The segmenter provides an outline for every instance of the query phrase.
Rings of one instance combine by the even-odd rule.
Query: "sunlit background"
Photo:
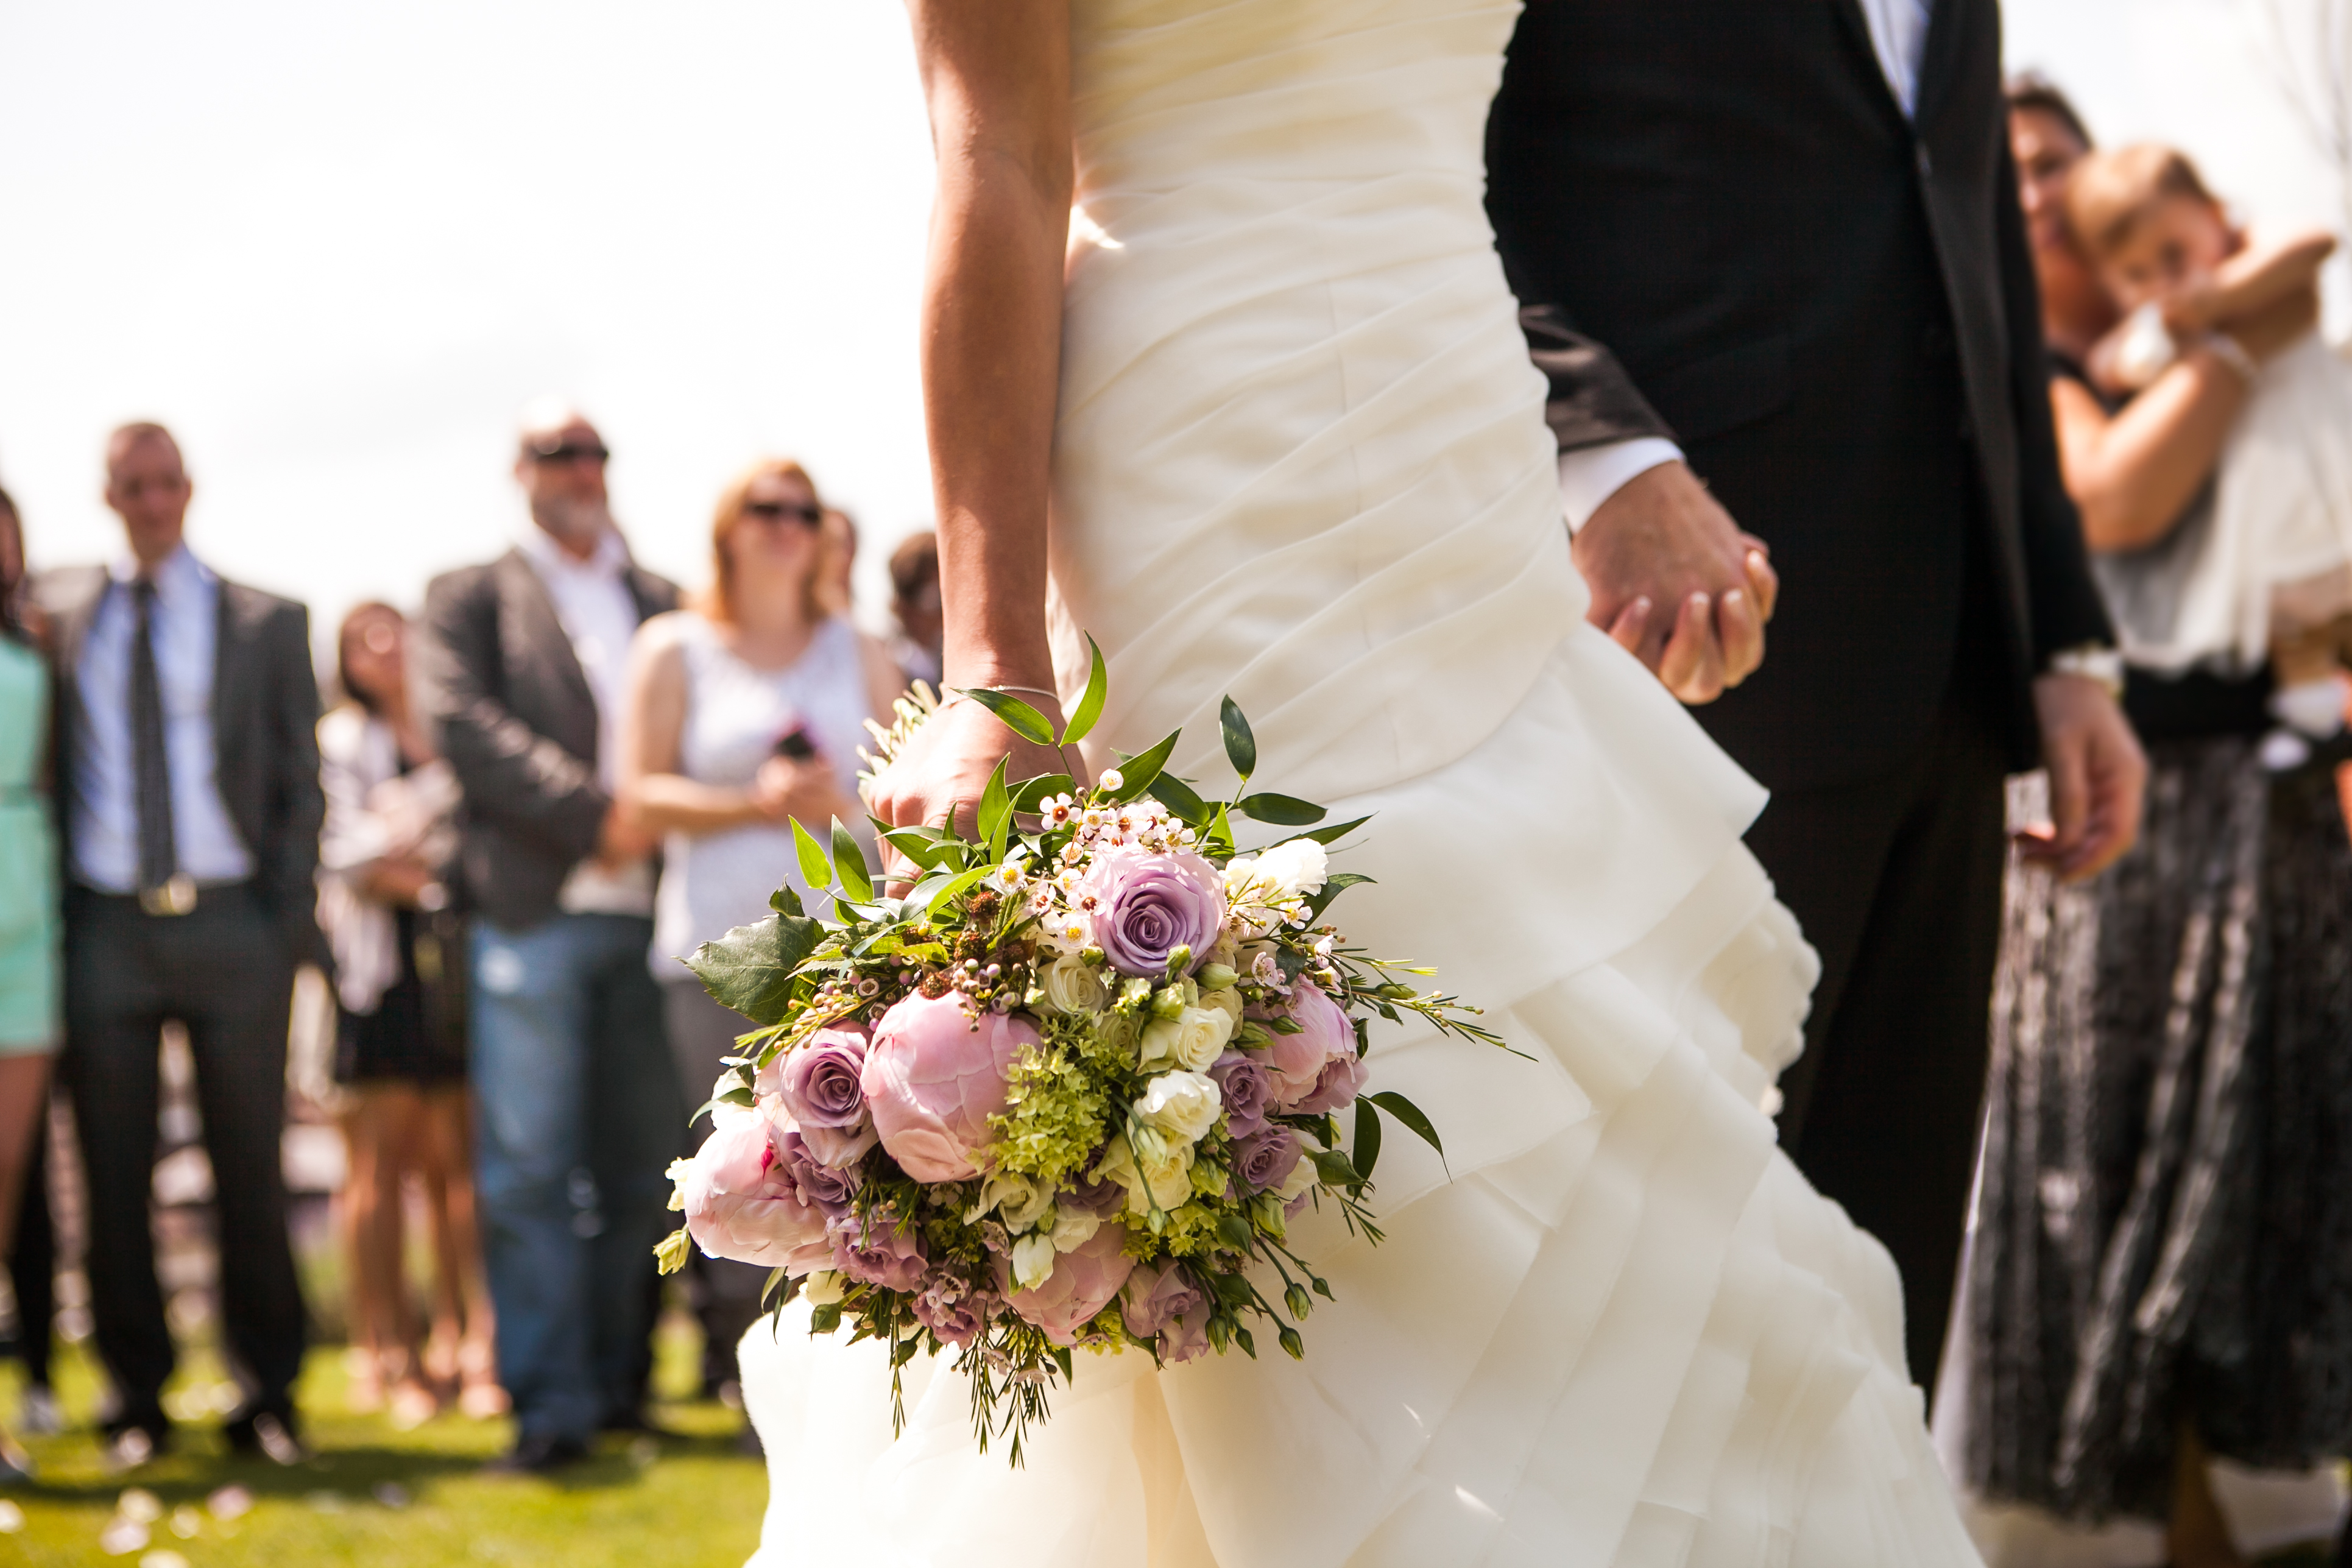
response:
[[[395,5],[285,0],[0,0],[0,479],[22,501],[38,565],[103,558],[118,541],[97,495],[102,434],[124,418],[160,417],[180,432],[199,487],[191,540],[224,573],[309,600],[321,629],[362,596],[414,605],[432,572],[500,550],[521,517],[508,469],[514,409],[541,391],[570,395],[604,423],[618,511],[642,560],[690,584],[702,580],[709,506],[734,468],[761,452],[798,454],[866,529],[859,593],[868,618],[879,613],[887,544],[929,520],[912,323],[930,164],[902,9],[891,0],[700,0],[659,6],[600,0],[410,0]],[[2216,186],[2257,220],[2345,222],[2340,178],[2294,110],[2287,62],[2310,58],[2308,0],[2016,0],[2007,8],[2011,64],[2039,66],[2074,93],[2103,140],[2165,136],[2198,155]],[[2351,289],[2334,288],[2330,322],[2352,331]]]

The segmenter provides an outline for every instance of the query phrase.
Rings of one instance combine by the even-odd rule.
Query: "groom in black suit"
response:
[[[1549,397],[1576,559],[1593,591],[1592,617],[1663,673],[1720,742],[1774,793],[1748,839],[1824,962],[1803,1057],[1784,1078],[1780,1141],[1817,1185],[1886,1243],[1904,1271],[1911,1372],[1932,1388],[1957,1267],[1981,1088],[2004,848],[2002,775],[2042,763],[2052,770],[2058,823],[2049,851],[2067,874],[2086,875],[2122,852],[2135,834],[2144,763],[2112,698],[2119,667],[2057,465],[2036,299],[2004,127],[1996,0],[1532,0],[1519,23],[1489,127],[1490,211]],[[1764,667],[1748,557],[1760,542],[1789,588]]]

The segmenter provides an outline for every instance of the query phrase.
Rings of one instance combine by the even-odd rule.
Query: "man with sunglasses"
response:
[[[685,1117],[665,1037],[661,994],[646,966],[656,879],[652,841],[614,804],[615,733],[627,648],[641,621],[677,606],[677,588],[635,565],[613,520],[604,480],[608,453],[595,426],[571,406],[546,400],[525,410],[514,472],[529,503],[530,523],[499,560],[437,577],[428,588],[415,673],[419,698],[465,790],[462,880],[476,919],[471,942],[472,1073],[478,1092],[478,1181],[501,1378],[515,1403],[517,1445],[493,1468],[543,1472],[581,1458],[598,1429],[638,1425],[655,1268],[651,1250],[667,1226],[665,1166],[679,1144]]]

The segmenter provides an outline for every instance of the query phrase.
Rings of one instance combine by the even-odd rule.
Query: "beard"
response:
[[[609,503],[605,500],[557,497],[544,497],[532,500],[530,507],[535,522],[556,540],[581,552],[592,549],[604,533],[617,528]]]

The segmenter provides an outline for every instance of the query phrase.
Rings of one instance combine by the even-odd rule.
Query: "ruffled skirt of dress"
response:
[[[804,1307],[754,1328],[740,1347],[750,1408],[770,1457],[773,1498],[756,1568],[847,1561],[886,1568],[1440,1568],[1449,1564],[1958,1564],[1977,1562],[1925,1434],[1921,1397],[1904,1372],[1900,1289],[1889,1258],[1781,1157],[1760,1102],[1797,1049],[1817,962],[1737,836],[1755,797],[1632,661],[1583,628],[1563,640],[1515,714],[1459,762],[1338,808],[1380,812],[1356,860],[1382,882],[1334,911],[1374,950],[1459,956],[1442,982],[1489,1004],[1488,1022],[1525,1057],[1437,1037],[1390,1037],[1373,1049],[1374,1082],[1412,1095],[1447,1138],[1451,1173],[1412,1139],[1390,1138],[1374,1194],[1388,1239],[1372,1248],[1307,1216],[1293,1229],[1336,1293],[1304,1326],[1306,1358],[1218,1356],[1157,1373],[1141,1355],[1087,1356],[1018,1469],[974,1449],[965,1384],[943,1358],[908,1368],[908,1429],[892,1442],[879,1348],[808,1336]],[[1639,921],[1634,937],[1561,972],[1530,956],[1599,900]]]

